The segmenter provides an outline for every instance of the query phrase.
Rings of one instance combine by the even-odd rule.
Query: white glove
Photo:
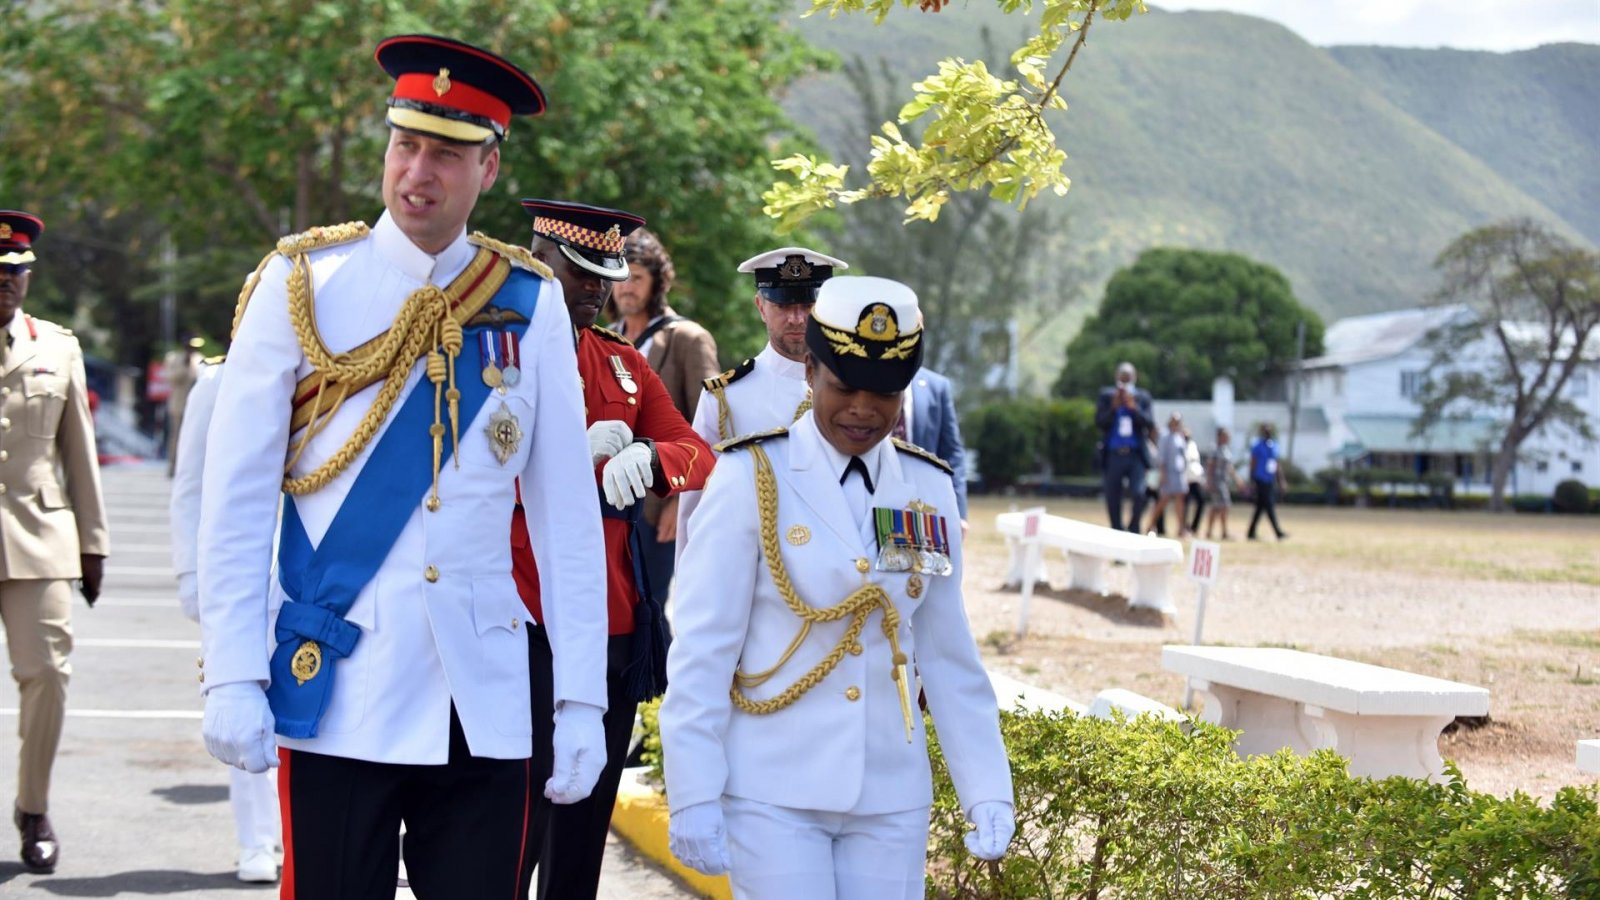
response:
[[[553,770],[543,794],[555,804],[573,804],[589,796],[606,762],[602,708],[587,703],[563,701],[556,711],[553,741]]]
[[[587,433],[592,463],[597,465],[601,460],[613,457],[633,441],[633,435],[628,425],[620,420],[601,420],[588,427]]]
[[[630,443],[607,462],[602,471],[602,483],[607,502],[621,511],[644,497],[648,488],[653,484],[650,447],[643,443]]]
[[[723,813],[719,801],[709,801],[692,805],[672,813],[669,820],[669,849],[678,860],[697,871],[710,876],[723,874],[731,869]]]
[[[998,801],[984,801],[974,805],[968,814],[968,819],[976,828],[965,835],[964,842],[971,855],[983,860],[998,860],[1004,855],[1015,831],[1014,811],[1012,804]]]
[[[186,572],[178,575],[178,597],[183,614],[192,621],[199,622],[197,572]]]
[[[254,682],[233,682],[211,688],[206,695],[202,732],[207,751],[219,761],[252,773],[264,772],[279,764],[274,733],[274,721],[264,690]]]

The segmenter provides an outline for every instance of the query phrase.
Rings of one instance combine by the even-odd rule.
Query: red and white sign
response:
[[[171,387],[168,378],[165,364],[161,361],[153,361],[148,364],[147,371],[147,377],[146,398],[152,402],[164,402],[170,397]]]
[[[1037,540],[1041,524],[1046,511],[1044,507],[1035,507],[1022,511],[1025,517],[1022,539],[1029,542]]]
[[[1187,576],[1194,581],[1209,586],[1215,584],[1219,569],[1220,545],[1214,542],[1195,541],[1191,543],[1191,552]]]

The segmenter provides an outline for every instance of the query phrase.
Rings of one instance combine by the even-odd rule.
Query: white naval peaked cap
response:
[[[756,255],[739,264],[737,271],[741,273],[754,273],[759,268],[776,268],[782,266],[790,256],[800,256],[808,263],[814,266],[820,265],[839,270],[848,269],[848,263],[838,259],[804,247],[783,247]]]
[[[920,367],[923,352],[922,325],[917,296],[911,288],[899,282],[875,276],[844,276],[830,279],[821,286],[808,323],[807,344],[814,357],[853,388],[883,392],[902,391]]]

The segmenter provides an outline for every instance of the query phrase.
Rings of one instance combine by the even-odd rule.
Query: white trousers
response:
[[[722,799],[729,842],[733,894],[739,900],[921,900],[923,896],[930,808],[877,815],[861,815],[793,809],[727,796]]]
[[[273,769],[263,773],[252,774],[230,766],[230,798],[240,849],[271,848],[279,844],[281,822],[276,781],[277,770]]]

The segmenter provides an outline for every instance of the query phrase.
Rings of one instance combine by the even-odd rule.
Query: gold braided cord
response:
[[[718,435],[720,441],[726,441],[734,438],[731,416],[731,411],[724,392],[726,386],[717,386],[710,389],[718,404]]]
[[[554,280],[553,272],[547,265],[533,256],[529,248],[510,244],[492,238],[481,232],[474,232],[468,236],[468,243],[491,250],[511,260],[522,267],[534,272],[547,280]]]
[[[798,634],[772,668],[753,675],[737,670],[729,693],[733,705],[745,713],[767,715],[790,706],[829,675],[858,639],[871,613],[880,607],[883,612],[881,626],[890,646],[892,655],[892,677],[901,687],[901,703],[904,708],[909,701],[904,689],[904,667],[908,660],[899,647],[897,637],[900,615],[884,589],[877,584],[865,583],[835,606],[819,608],[808,605],[799,597],[782,560],[777,521],[778,491],[770,460],[758,444],[749,447],[754,462],[763,555],[780,597],[802,623]],[[848,617],[850,621],[842,638],[828,654],[795,682],[775,697],[758,701],[744,696],[742,689],[761,685],[789,660],[801,645],[813,624],[843,620]]]
[[[791,424],[798,421],[806,412],[812,409],[812,394],[809,386],[805,396],[796,409]]]
[[[230,343],[236,338],[249,301],[260,280],[261,273],[278,253],[274,252],[266,255],[247,279],[242,287],[236,303],[236,307],[230,330]]]

